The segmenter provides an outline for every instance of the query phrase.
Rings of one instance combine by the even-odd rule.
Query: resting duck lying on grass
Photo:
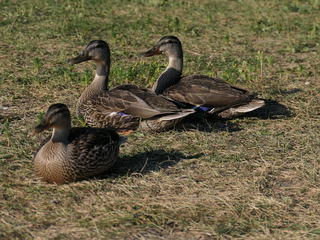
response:
[[[40,124],[35,128],[35,132],[39,133],[49,128],[53,128],[53,134],[45,140],[37,151],[34,158],[34,166],[36,174],[43,180],[52,183],[56,183],[60,184],[83,179],[99,174],[109,169],[117,161],[119,150],[119,145],[125,141],[125,138],[119,136],[115,131],[104,128],[71,128],[71,118],[70,113],[66,105],[57,103],[50,106]]]
[[[149,50],[141,54],[143,57],[148,57],[161,54],[165,54],[169,58],[169,63],[165,71],[160,76],[154,85],[152,89],[156,94],[160,94],[173,100],[191,106],[195,109],[211,113],[215,113],[224,118],[230,118],[258,109],[265,105],[264,100],[255,98],[255,94],[250,93],[246,90],[233,86],[218,78],[213,78],[202,75],[193,75],[181,77],[183,65],[183,54],[182,45],[179,39],[174,36],[165,36],[160,39],[156,45]]]

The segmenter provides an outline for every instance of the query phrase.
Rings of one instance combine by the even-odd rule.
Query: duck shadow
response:
[[[278,93],[282,95],[287,95],[294,94],[299,92],[303,92],[303,90],[299,88],[294,88],[292,89],[278,89],[277,92]]]
[[[115,178],[121,176],[138,174],[145,174],[149,172],[157,171],[168,168],[175,165],[182,160],[192,159],[201,157],[204,154],[184,155],[183,153],[174,150],[168,151],[161,149],[153,150],[145,152],[141,152],[131,156],[125,155],[119,158],[116,164],[109,171],[104,174],[99,176],[98,178]]]
[[[243,128],[241,128],[239,124],[232,122],[229,121],[225,119],[212,118],[205,113],[197,113],[186,118],[178,125],[175,128],[176,131],[190,131],[195,130],[203,132],[237,132],[243,130]]]
[[[274,100],[269,100],[263,99],[266,104],[262,107],[253,111],[244,114],[233,118],[222,118],[215,114],[198,113],[191,115],[187,117],[179,124],[175,128],[176,131],[190,131],[195,130],[205,132],[237,132],[243,130],[238,123],[228,121],[237,118],[246,118],[251,117],[261,119],[275,119],[288,118],[294,116],[293,112],[286,106]],[[289,94],[293,92],[287,93]]]
[[[288,107],[274,100],[268,99],[261,99],[264,100],[266,104],[263,107],[243,115],[241,116],[244,117],[254,117],[264,119],[272,119],[289,118],[294,116],[294,114],[292,110]],[[274,94],[287,95],[295,94],[298,93],[303,92],[303,90],[299,88],[295,88],[291,89],[283,89],[271,90]]]
[[[293,116],[294,116],[294,114],[291,110],[291,109],[284,105],[274,100],[267,99],[264,99],[264,100],[266,104],[262,107],[251,112],[241,115],[240,118],[253,117],[261,119],[274,119],[289,118]]]

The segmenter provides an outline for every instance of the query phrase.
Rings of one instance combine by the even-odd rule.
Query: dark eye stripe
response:
[[[166,36],[162,37],[159,41],[160,44],[158,45],[168,44],[166,43],[170,44],[169,43],[181,44],[180,40],[175,36]]]
[[[179,44],[179,42],[174,40],[167,40],[167,41],[160,43],[160,46],[171,43]]]
[[[94,40],[90,42],[89,43],[86,48],[89,50],[95,48],[108,48],[108,46],[106,42],[101,40]]]
[[[52,118],[56,116],[61,114],[66,115],[70,114],[68,113],[70,112],[64,109],[56,109],[52,112],[48,112],[47,118]]]
[[[52,118],[57,115],[60,114],[70,115],[70,113],[68,109],[65,105],[54,105],[50,107],[47,112],[47,116],[45,117],[50,118]]]

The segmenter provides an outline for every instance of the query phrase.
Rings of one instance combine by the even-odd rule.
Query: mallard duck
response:
[[[116,162],[119,151],[119,145],[126,139],[119,136],[115,131],[104,128],[71,128],[71,118],[70,113],[66,105],[59,103],[50,106],[47,111],[43,119],[39,125],[35,127],[35,132],[39,133],[49,128],[53,128],[53,134],[45,140],[35,154],[34,161],[34,168],[37,176],[46,182],[61,184],[87,178],[101,173],[107,170]]]
[[[173,126],[184,117],[195,112],[193,109],[180,109],[175,103],[155,94],[150,90],[132,85],[122,85],[109,90],[108,87],[108,79],[110,68],[110,52],[108,44],[102,40],[95,40],[90,42],[78,56],[69,60],[69,64],[77,64],[82,62],[91,60],[95,62],[96,66],[96,73],[93,81],[82,93],[77,103],[77,114],[83,117],[85,121],[89,126],[96,127],[103,127],[108,126],[120,131],[125,132],[132,131],[137,129],[159,131],[167,129]]]
[[[218,78],[213,78],[202,75],[193,75],[181,77],[183,65],[183,54],[182,45],[179,39],[174,36],[165,36],[160,39],[156,45],[140,55],[147,57],[161,54],[165,54],[169,58],[169,63],[167,67],[157,80],[152,89],[156,94],[160,94],[173,100],[182,103],[191,105],[196,109],[200,111],[205,111],[211,113],[215,113],[222,117],[228,118],[240,115],[244,113],[252,111],[265,105],[264,101],[256,98],[256,94],[251,93],[246,90],[233,86]]]

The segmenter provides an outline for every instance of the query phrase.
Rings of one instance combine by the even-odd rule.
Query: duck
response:
[[[150,49],[140,54],[143,57],[149,57],[162,54],[166,55],[169,61],[169,62],[166,68],[159,77],[151,89],[157,94],[185,105],[186,104],[199,111],[217,115],[222,118],[232,118],[257,109],[262,107],[266,104],[264,100],[256,98],[256,94],[235,86],[233,86],[219,78],[214,78],[203,75],[196,75],[182,76],[183,62],[183,51],[181,41],[175,36],[164,36]]]
[[[52,134],[43,141],[34,155],[34,166],[35,174],[42,180],[49,183],[63,184],[85,179],[102,173],[110,169],[118,159],[119,150],[119,146],[126,141],[126,138],[117,134],[114,130],[106,128],[71,127],[71,116],[68,108],[65,104],[57,103],[49,106],[42,120],[34,129],[35,133],[40,133],[47,129],[53,129]]]
[[[185,117],[195,112],[194,109],[181,108],[173,101],[167,99],[162,96],[156,94],[149,89],[129,84],[117,86],[111,89],[108,88],[109,75],[110,69],[110,49],[108,43],[102,40],[94,40],[89,42],[85,48],[81,51],[79,55],[67,61],[71,64],[78,64],[87,61],[92,61],[96,64],[95,76],[92,82],[85,88],[77,102],[77,115],[83,118],[88,125],[92,127],[110,127],[123,134],[128,134],[135,130],[150,131],[163,131],[173,127]]]

